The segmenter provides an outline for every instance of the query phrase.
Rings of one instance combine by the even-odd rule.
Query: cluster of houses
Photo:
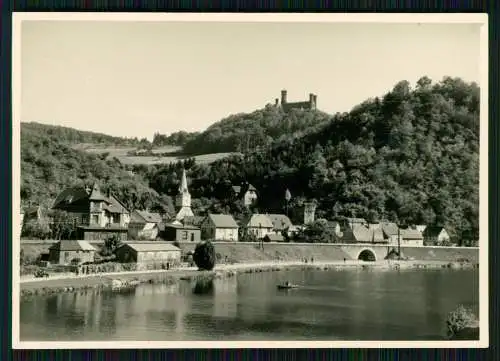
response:
[[[131,240],[123,243],[123,248],[116,254],[125,261],[136,260],[172,259],[178,257],[178,248],[166,242],[137,242],[147,240],[152,241],[156,240],[184,242],[198,242],[203,239],[219,241],[236,242],[250,239],[277,242],[281,242],[291,238],[307,225],[314,222],[315,206],[312,202],[305,205],[303,224],[295,226],[286,214],[252,214],[238,224],[231,214],[209,214],[205,216],[195,216],[191,208],[191,198],[184,170],[176,200],[177,213],[174,219],[168,220],[162,215],[144,210],[135,210],[131,213],[111,192],[103,193],[97,184],[84,188],[75,187],[64,190],[55,200],[53,208],[65,211],[72,217],[76,226],[76,240],[61,241],[51,248],[49,257],[52,262],[67,263],[76,258],[83,262],[92,258],[95,250],[89,241],[105,240],[113,236],[122,241]],[[361,218],[348,218],[341,221],[326,221],[325,225],[335,236],[338,242],[380,243],[413,246],[423,246],[424,242],[437,245],[449,242],[449,235],[443,227],[432,227],[418,226],[402,229],[394,223],[384,222],[372,224]],[[234,194],[247,206],[256,201],[258,192],[251,184],[233,187]]]

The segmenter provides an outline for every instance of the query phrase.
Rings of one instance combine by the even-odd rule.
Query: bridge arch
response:
[[[362,248],[357,255],[356,259],[358,260],[374,262],[374,261],[378,261],[377,260],[376,252],[373,249],[369,248]]]

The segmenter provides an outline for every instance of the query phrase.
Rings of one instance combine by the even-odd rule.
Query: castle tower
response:
[[[287,102],[287,90],[282,90],[281,93],[281,104],[286,104]]]
[[[309,105],[310,109],[314,109],[315,107],[315,102],[314,95],[315,94],[311,93],[309,95]]]
[[[194,216],[194,215],[191,209],[191,197],[188,189],[186,173],[185,169],[183,169],[182,177],[178,195],[176,197],[176,207],[178,210],[176,217],[176,220],[180,221],[184,219],[184,217],[189,216]]]
[[[310,224],[314,222],[316,206],[317,205],[311,202],[309,202],[304,204],[304,225],[306,225]]]

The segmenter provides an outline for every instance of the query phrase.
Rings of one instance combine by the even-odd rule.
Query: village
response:
[[[56,199],[52,208],[72,214],[76,230],[73,239],[54,240],[49,252],[40,255],[40,261],[44,264],[72,265],[91,264],[96,260],[96,255],[99,251],[95,245],[112,239],[120,245],[113,252],[119,263],[160,264],[164,268],[170,268],[180,264],[185,257],[178,246],[185,243],[197,244],[201,241],[240,243],[248,242],[271,243],[302,242],[298,236],[309,226],[317,222],[322,222],[333,238],[329,243],[354,244],[376,244],[396,247],[450,246],[450,237],[445,228],[420,225],[401,227],[392,222],[370,223],[361,218],[347,218],[340,220],[315,220],[316,203],[310,202],[303,205],[303,224],[293,224],[287,214],[254,213],[239,223],[229,214],[208,214],[204,216],[194,214],[191,208],[191,198],[185,169],[183,171],[176,202],[176,214],[174,219],[169,219],[164,215],[146,210],[135,210],[131,212],[110,192],[103,194],[97,184],[84,188],[76,187],[65,189]],[[246,187],[238,186],[232,187],[238,199],[248,208],[258,200],[258,191],[249,183]],[[39,207],[29,211],[21,212],[21,226],[32,217],[42,217]]]

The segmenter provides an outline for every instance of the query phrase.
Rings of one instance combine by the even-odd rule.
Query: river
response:
[[[479,282],[478,270],[415,270],[401,271],[355,270],[334,271],[300,270],[237,275],[231,278],[214,280],[211,285],[197,285],[184,280],[175,285],[147,284],[138,286],[135,290],[119,292],[105,291],[85,291],[22,299],[20,306],[20,341],[140,341],[207,340],[229,341],[245,340],[442,340],[446,334],[445,322],[448,313],[461,303],[478,313]],[[285,280],[303,285],[298,289],[284,291],[276,289],[276,284]]]

